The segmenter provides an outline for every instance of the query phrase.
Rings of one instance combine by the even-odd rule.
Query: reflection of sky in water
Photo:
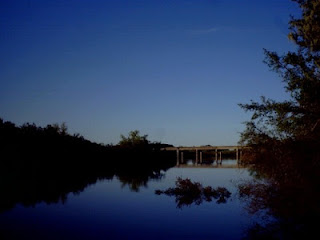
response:
[[[151,180],[146,187],[142,187],[138,193],[130,191],[128,186],[122,187],[118,179],[101,181],[94,185],[88,187],[83,193],[76,195],[70,193],[66,205],[58,204],[47,205],[39,204],[32,208],[26,208],[19,206],[12,210],[4,213],[0,217],[1,230],[10,231],[24,239],[30,234],[33,238],[72,239],[158,239],[240,239],[243,232],[250,222],[249,218],[235,194],[235,182],[241,179],[249,179],[248,173],[245,169],[215,168],[172,168],[166,172],[165,176],[161,181]],[[173,187],[177,177],[189,178],[193,181],[199,181],[205,186],[209,185],[213,187],[223,186],[233,193],[231,197],[226,204],[217,204],[213,202],[206,202],[198,206],[194,205],[180,209],[176,208],[175,199],[164,195],[159,196],[153,193],[157,189],[163,190],[169,187]]]
[[[232,159],[223,159],[222,162],[223,166],[234,165],[238,164],[237,163],[236,160]],[[183,164],[191,166],[196,164],[195,161],[195,159],[185,159],[183,163],[180,162],[180,164],[184,165]],[[203,164],[207,166],[214,166],[212,167],[219,165],[216,161],[212,161],[212,159],[208,160],[210,161],[207,161],[207,163],[205,159]]]

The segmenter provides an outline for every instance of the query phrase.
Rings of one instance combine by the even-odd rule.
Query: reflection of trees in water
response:
[[[135,192],[139,192],[140,188],[143,187],[147,188],[147,183],[151,180],[158,180],[162,179],[165,175],[164,173],[158,170],[157,171],[153,170],[154,171],[148,171],[144,172],[134,171],[130,173],[123,173],[117,176],[122,185],[120,186],[123,188],[127,186],[128,186],[130,190]]]
[[[141,165],[137,170],[133,168],[127,169],[123,168],[121,171],[111,170],[105,170],[103,174],[95,174],[91,171],[86,174],[84,171],[73,172],[69,169],[67,173],[60,169],[56,169],[56,171],[36,172],[32,172],[29,168],[23,169],[19,175],[15,175],[12,171],[5,174],[0,174],[0,189],[1,193],[0,206],[0,212],[6,210],[13,208],[18,203],[19,203],[27,207],[36,205],[37,203],[44,202],[48,204],[57,203],[65,203],[69,193],[80,194],[87,186],[94,184],[99,180],[111,179],[115,176],[122,182],[122,186],[128,185],[130,190],[138,192],[141,187],[146,187],[148,182],[148,181],[163,178],[164,172],[170,167],[149,166],[145,170]],[[174,165],[174,160],[172,165]]]
[[[133,178],[132,178],[125,176],[119,176],[118,178],[121,183],[121,188],[125,188],[123,187],[128,186],[131,191],[135,192],[139,192],[140,188],[143,187],[147,187],[147,183],[149,179]]]
[[[148,180],[161,177],[160,173],[175,165],[175,158],[159,150],[163,144],[146,142],[138,147],[106,146],[90,142],[79,135],[68,135],[66,125],[49,125],[44,128],[38,127],[33,124],[26,124],[18,128],[13,123],[0,120],[0,202],[0,212],[13,208],[18,203],[27,206],[33,206],[40,202],[52,203],[65,202],[69,193],[81,193],[89,184],[95,184],[98,180],[111,179],[116,176],[135,190],[146,184]]]
[[[211,202],[214,198],[218,204],[222,203],[226,203],[229,198],[231,194],[226,188],[222,187],[213,188],[210,186],[204,187],[198,182],[193,182],[189,179],[177,178],[176,183],[176,188],[169,188],[163,191],[161,190],[157,190],[154,192],[158,195],[163,194],[169,196],[174,196],[177,204],[177,208],[181,208],[185,206],[189,206],[193,204],[199,205],[206,201],[207,202]]]
[[[294,176],[294,174],[287,174],[287,179],[282,172],[278,178],[276,171],[268,172],[269,168],[253,167],[259,176],[264,176],[267,181],[257,180],[239,184],[239,196],[246,204],[246,208],[250,214],[262,214],[263,219],[275,219],[269,223],[256,224],[248,230],[248,238],[257,239],[263,237],[263,239],[302,239],[308,236],[311,237],[317,230],[318,221],[314,219],[320,219],[320,189],[319,180],[315,180],[314,176],[319,176],[319,170],[310,166],[307,172]]]
[[[319,164],[320,158],[316,156],[319,148],[319,143],[313,141],[307,142],[291,141],[286,141],[286,143],[280,143],[276,146],[266,145],[263,151],[250,153],[254,155],[250,155],[248,159],[250,163],[254,159],[255,164],[250,165],[250,171],[257,180],[240,184],[239,191],[240,198],[245,202],[248,212],[255,215],[260,214],[265,219],[274,219],[273,221],[253,225],[247,232],[249,239],[304,239],[311,236],[318,228],[316,219],[320,219],[320,184],[319,180],[320,172]]]

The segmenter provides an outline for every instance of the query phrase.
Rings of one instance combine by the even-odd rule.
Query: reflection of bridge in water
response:
[[[238,161],[234,160],[233,159],[234,163],[230,163],[224,164],[226,163],[210,164],[205,163],[203,164],[179,164],[175,166],[178,168],[197,168],[201,169],[218,168],[224,169],[228,168],[232,169],[235,168],[247,168],[243,165],[241,163],[240,165]],[[223,161],[225,161],[224,159]]]
[[[242,150],[246,147],[240,146],[202,146],[196,147],[198,146],[194,146],[192,147],[167,147],[162,149],[162,150],[169,151],[176,151],[177,155],[177,165],[183,164],[184,162],[184,151],[195,151],[195,163],[198,164],[202,164],[203,162],[203,152],[214,152],[214,157],[210,160],[214,163],[216,161],[217,165],[222,163],[222,153],[229,153],[233,151],[235,152],[235,156],[238,165],[241,161],[242,157]]]

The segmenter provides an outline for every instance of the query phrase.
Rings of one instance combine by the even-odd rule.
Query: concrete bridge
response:
[[[184,151],[195,151],[196,157],[196,164],[200,163],[200,165],[203,161],[203,152],[214,151],[214,157],[213,162],[216,161],[216,163],[220,163],[221,165],[222,159],[222,153],[225,151],[234,151],[235,153],[236,160],[240,163],[242,156],[242,150],[246,147],[242,146],[200,146],[186,147],[180,146],[182,147],[170,147],[162,148],[162,150],[169,151],[176,151],[177,155],[177,165],[184,162]],[[218,157],[219,154],[219,159]],[[200,155],[200,160],[199,158]]]

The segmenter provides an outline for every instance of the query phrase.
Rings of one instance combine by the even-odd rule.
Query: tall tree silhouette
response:
[[[319,139],[320,133],[320,1],[316,0],[294,0],[300,6],[302,13],[300,18],[291,17],[289,24],[290,33],[288,37],[296,44],[297,48],[294,52],[290,51],[283,55],[278,55],[276,52],[265,50],[265,63],[273,70],[281,76],[285,85],[285,90],[291,95],[290,99],[280,102],[262,97],[260,102],[252,101],[248,104],[239,104],[244,110],[253,112],[251,120],[246,123],[246,128],[241,137],[241,142],[245,144],[255,144],[264,143],[270,140],[285,140],[289,139],[293,140],[310,139],[315,140]]]

